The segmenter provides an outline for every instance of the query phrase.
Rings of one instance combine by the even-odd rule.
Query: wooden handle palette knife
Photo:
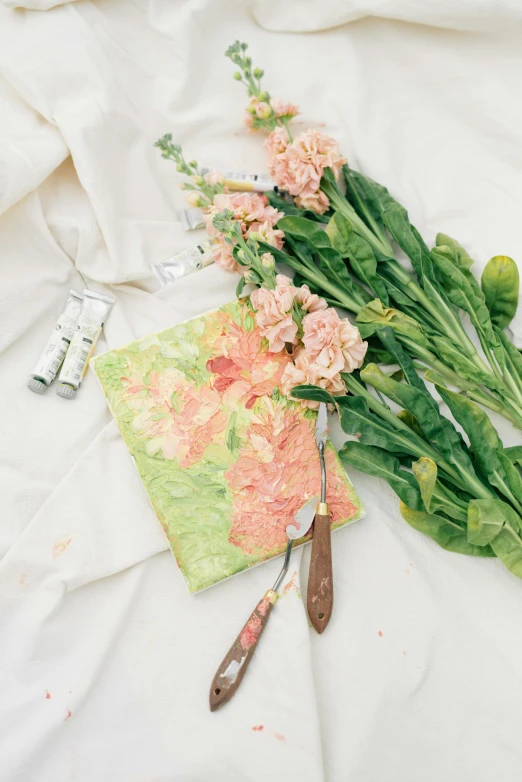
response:
[[[222,661],[212,681],[209,699],[210,710],[215,711],[228,702],[238,689],[250,663],[274,605],[277,599],[277,591],[288,569],[293,541],[303,537],[307,534],[313,521],[317,505],[318,497],[313,497],[302,506],[286,529],[288,541],[283,566],[272,588],[267,591],[254,610],[245,624],[228,652]]]
[[[314,521],[311,557],[308,582],[307,597],[307,608],[310,621],[315,630],[320,634],[326,629],[332,615],[334,598],[331,541],[330,517],[326,500],[326,470],[324,453],[327,437],[327,411],[326,404],[321,402],[317,418],[315,435],[319,453],[321,472],[321,500],[318,506]]]

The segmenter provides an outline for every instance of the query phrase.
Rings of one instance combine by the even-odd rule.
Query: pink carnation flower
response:
[[[330,205],[329,199],[323,191],[320,190],[316,192],[302,197],[298,197],[294,200],[297,206],[303,209],[308,209],[314,211],[319,214],[322,214],[327,211]]]
[[[311,293],[309,288],[306,284],[296,289],[295,296],[295,300],[300,306],[304,310],[308,312],[314,312],[318,310],[325,310],[328,306],[327,302],[316,294]]]
[[[243,238],[247,238],[251,233],[257,231],[265,242],[279,249],[283,246],[284,232],[273,228],[283,214],[267,204],[267,200],[265,196],[258,193],[236,192],[234,193],[221,193],[214,196],[214,200],[204,216],[207,232],[215,241],[213,253],[215,263],[228,271],[235,271],[240,268],[232,254],[233,246],[227,243],[221,233],[213,226],[212,221],[216,214],[226,209],[234,212],[234,219],[239,222]]]
[[[292,143],[288,143],[288,137],[285,128],[278,128],[269,135],[265,144],[268,157],[268,170],[277,185],[300,199],[301,205],[305,204],[310,208],[324,212],[328,206],[328,198],[318,195],[321,180],[325,168],[329,167],[336,175],[346,161],[340,154],[337,143],[334,139],[311,129],[300,134]]]
[[[250,298],[253,306],[256,311],[255,318],[263,336],[268,339],[270,352],[278,352],[284,349],[286,343],[297,344],[297,325],[294,321],[291,313],[296,289],[289,278],[283,275],[276,275],[276,288],[272,290],[264,288],[259,288],[253,291]]]
[[[264,144],[264,147],[267,153],[269,160],[269,165],[279,155],[285,151],[289,143],[288,134],[286,128],[279,126],[269,134]]]
[[[267,220],[261,224],[253,223],[246,234],[248,236],[253,233],[257,234],[257,239],[266,243],[278,249],[283,247],[284,232],[281,230],[272,228],[273,224],[268,220]]]
[[[306,384],[316,385],[323,388],[333,395],[344,395],[346,392],[345,385],[338,373],[331,378],[327,378],[321,377],[316,366],[312,363],[309,353],[302,347],[296,350],[293,357],[295,362],[287,364],[281,380],[281,389],[284,394],[291,398],[292,389],[297,385]],[[311,409],[317,409],[319,406],[319,402],[308,400],[302,400],[303,405]]]
[[[288,101],[284,101],[278,98],[273,98],[270,100],[270,104],[276,115],[276,117],[285,117],[290,119],[296,116],[300,113],[298,106]]]
[[[320,377],[331,379],[341,371],[351,372],[362,365],[367,348],[367,343],[363,342],[357,329],[346,319],[341,320],[334,308],[330,308],[310,313],[303,318],[303,343],[306,349],[306,356],[312,367]]]

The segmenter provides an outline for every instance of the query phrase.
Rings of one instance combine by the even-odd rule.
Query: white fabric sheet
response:
[[[158,293],[149,266],[196,240],[182,232],[174,214],[183,203],[174,166],[162,160],[151,143],[169,129],[191,157],[214,167],[261,171],[264,163],[260,140],[239,127],[245,99],[222,52],[236,38],[247,40],[272,92],[302,104],[304,127],[324,123],[354,165],[391,187],[429,241],[439,229],[462,241],[476,257],[478,272],[493,253],[520,257],[522,87],[518,5],[506,3],[438,4],[393,2],[373,4],[371,13],[438,25],[431,27],[373,18],[305,36],[264,30],[326,28],[366,14],[336,16],[340,4],[319,3],[316,16],[293,26],[285,15],[291,3],[255,4],[256,23],[246,3],[215,0],[80,0],[44,11],[50,2],[26,2],[42,11],[3,8],[0,14],[0,375],[2,379],[0,573],[0,772],[2,782],[259,782],[274,779],[290,782],[440,782],[516,781],[520,775],[520,669],[522,585],[495,561],[477,561],[445,552],[405,525],[388,486],[353,472],[352,477],[368,512],[365,520],[336,534],[334,541],[336,604],[332,622],[322,638],[310,631],[301,598],[309,553],[293,552],[296,586],[277,604],[253,664],[235,700],[214,715],[207,710],[208,690],[215,668],[253,606],[275,578],[281,562],[272,562],[194,597],[187,592],[94,377],[88,376],[74,402],[32,394],[23,387],[69,288],[86,285],[117,297],[99,351],[196,315],[233,297],[236,280],[212,266]],[[489,9],[486,28],[505,27],[504,33],[441,30],[442,26],[476,29],[477,9]],[[498,426],[508,445],[520,442],[520,436],[501,422]]]

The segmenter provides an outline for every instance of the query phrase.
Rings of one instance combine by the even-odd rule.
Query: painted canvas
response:
[[[196,592],[283,552],[286,544],[286,527],[304,502],[320,492],[320,468],[314,433],[316,412],[281,395],[278,387],[288,356],[269,352],[266,340],[260,334],[245,300],[227,304],[219,309],[92,359],[93,365],[111,409],[190,591]],[[332,446],[328,443],[326,458],[328,474],[327,494],[333,530],[363,515],[361,504]]]

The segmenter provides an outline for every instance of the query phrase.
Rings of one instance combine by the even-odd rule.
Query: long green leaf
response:
[[[331,247],[331,241],[326,231],[316,222],[300,216],[285,216],[278,221],[278,228],[299,240],[306,242],[315,248]]]
[[[339,451],[339,455],[342,461],[357,470],[371,476],[380,478],[386,481],[404,503],[410,508],[420,510],[424,509],[422,498],[413,475],[405,470],[401,470],[399,460],[382,449],[365,445],[357,441],[347,441]]]
[[[427,440],[441,455],[445,461],[456,469],[467,486],[480,497],[490,496],[490,492],[479,481],[470,458],[462,446],[461,439],[452,423],[441,415],[433,399],[426,389],[422,391],[416,387],[398,383],[387,377],[374,365],[369,365],[361,371],[361,378],[372,386],[399,403],[411,413],[417,420]]]
[[[461,271],[468,272],[471,268],[474,262],[467,252],[464,247],[460,245],[457,241],[442,233],[438,233],[436,237],[436,247],[442,247],[444,246],[450,249],[454,262]]]
[[[488,261],[482,275],[481,284],[485,297],[485,301],[490,313],[492,322],[502,329],[509,325],[517,311],[519,291],[519,273],[517,265],[514,260],[506,256],[495,256]]]
[[[522,355],[518,349],[513,345],[505,333],[499,327],[493,327],[502,345],[506,357],[505,365],[517,382],[517,388],[522,388]]]
[[[377,263],[375,255],[370,245],[354,231],[348,219],[339,212],[335,212],[326,229],[334,249],[338,251],[342,258],[348,258],[351,267],[357,277],[373,291],[375,295],[382,299],[385,303],[389,302],[388,293],[384,283],[377,274]]]
[[[439,279],[449,300],[469,315],[472,322],[481,333],[489,346],[494,347],[498,346],[498,339],[493,330],[489,311],[486,305],[484,294],[472,274],[459,266],[451,247],[444,246],[433,248],[431,256],[436,268]]]
[[[446,337],[441,337],[433,335],[431,339],[432,346],[439,355],[443,362],[449,364],[454,370],[459,375],[469,382],[476,384],[483,385],[492,390],[500,390],[502,385],[496,377],[491,373],[482,370],[471,360],[456,346]]]
[[[339,412],[341,427],[346,434],[355,436],[365,444],[378,447],[397,453],[406,453],[419,457],[424,455],[424,448],[427,447],[418,436],[411,432],[404,426],[400,429],[395,429],[387,422],[370,411],[366,400],[359,396],[344,396],[332,397],[329,393],[318,387],[309,385],[300,385],[292,389],[292,397],[295,398],[336,404]],[[395,417],[390,413],[391,418]]]
[[[440,546],[446,550],[462,554],[484,557],[496,556],[489,546],[477,546],[470,543],[467,538],[466,531],[457,524],[439,515],[411,510],[405,505],[401,503],[400,509],[401,514],[408,524],[418,531],[430,537]]]
[[[508,457],[502,458],[503,446],[497,432],[486,413],[473,401],[442,386],[436,386],[439,393],[448,406],[452,414],[467,434],[474,453],[474,457],[491,484],[500,490],[505,497],[512,503],[517,510],[522,511],[522,506],[518,498],[522,499],[522,494],[519,494],[520,485],[515,475],[511,475],[511,481],[515,489],[513,492],[505,467],[507,463],[508,469],[511,465]]]
[[[504,448],[504,454],[508,457],[512,464],[518,464],[522,466],[522,446],[514,446],[510,447]]]
[[[437,405],[429,393],[425,385],[418,375],[411,358],[406,352],[396,338],[393,330],[388,326],[383,326],[378,333],[379,338],[387,350],[393,354],[397,363],[398,363],[402,370],[407,383],[412,386],[420,390],[430,401],[434,408],[438,410]],[[407,336],[404,330],[402,333]]]

